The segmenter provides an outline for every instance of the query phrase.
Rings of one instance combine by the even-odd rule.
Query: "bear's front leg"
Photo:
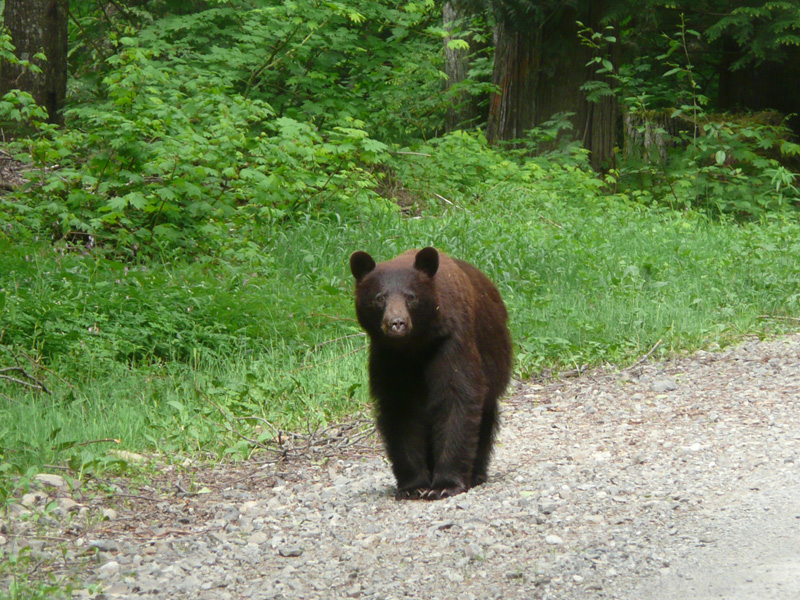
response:
[[[400,411],[383,410],[378,419],[378,427],[383,437],[387,453],[390,460],[397,484],[396,500],[403,500],[421,499],[426,491],[430,489],[431,483],[431,474],[427,465],[426,454],[426,439],[424,421],[411,415],[404,414]]]
[[[436,500],[454,496],[467,491],[470,487],[477,444],[477,432],[479,424],[475,423],[472,416],[467,416],[459,411],[450,411],[449,417],[439,427],[435,427],[433,444],[434,464],[430,488],[423,493],[422,498],[430,500]]]
[[[443,350],[431,368],[429,383],[432,420],[431,441],[434,460],[431,486],[423,495],[424,499],[439,499],[453,496],[465,492],[470,488],[478,450],[480,429],[483,410],[482,405],[486,390],[479,365],[476,354],[454,345]]]

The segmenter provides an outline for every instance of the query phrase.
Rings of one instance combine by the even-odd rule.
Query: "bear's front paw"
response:
[[[455,486],[427,489],[422,493],[421,498],[425,500],[438,500],[448,498],[465,492],[469,489],[463,485],[455,485]]]
[[[419,500],[423,498],[428,489],[424,487],[416,487],[414,488],[410,488],[398,489],[395,495],[395,500]]]

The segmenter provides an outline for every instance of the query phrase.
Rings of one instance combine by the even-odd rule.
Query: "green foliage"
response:
[[[246,456],[275,437],[277,429],[314,429],[334,419],[366,410],[366,341],[354,320],[347,256],[359,247],[384,260],[409,247],[432,244],[478,265],[497,282],[508,305],[517,353],[517,376],[524,377],[548,368],[631,360],[647,352],[660,338],[665,352],[733,340],[743,333],[777,331],[783,322],[758,319],[761,315],[800,316],[800,233],[796,221],[776,219],[744,226],[712,221],[696,213],[646,207],[627,196],[607,196],[601,181],[575,159],[556,157],[525,160],[486,148],[479,136],[456,134],[430,145],[431,156],[397,155],[398,167],[421,176],[418,194],[437,193],[451,202],[435,199],[412,220],[395,211],[335,222],[325,218],[308,218],[280,231],[253,225],[245,236],[260,243],[255,247],[243,242],[224,256],[186,261],[176,257],[129,266],[94,253],[80,254],[32,240],[18,246],[4,245],[0,279],[2,365],[12,366],[16,357],[29,356],[26,368],[44,383],[51,394],[0,381],[0,453],[15,475],[31,466],[64,462],[80,473],[126,468],[112,449],[153,450],[177,458],[187,451],[220,458]],[[441,184],[462,170],[483,181],[479,186],[464,179]],[[425,161],[436,161],[441,183]]]
[[[676,208],[703,208],[715,215],[732,215],[745,218],[758,218],[766,213],[800,205],[800,193],[795,185],[797,176],[784,165],[800,155],[800,145],[791,141],[791,132],[782,122],[775,123],[770,114],[747,117],[718,114],[708,111],[709,98],[702,94],[689,48],[702,37],[700,33],[687,28],[682,15],[676,35],[662,35],[667,49],[654,59],[639,59],[616,70],[608,58],[610,46],[618,40],[608,32],[594,32],[584,27],[581,31],[581,41],[596,53],[590,62],[605,79],[591,82],[583,87],[589,101],[597,102],[604,95],[615,94],[638,133],[645,150],[637,152],[628,147],[628,155],[611,179],[625,191],[648,190],[639,196],[648,200],[659,199]]]
[[[0,124],[5,132],[12,133],[25,130],[31,124],[40,127],[47,127],[44,123],[47,118],[47,113],[44,108],[37,106],[31,95],[18,89],[12,89],[0,98]],[[14,53],[14,48],[9,33],[4,29],[0,29],[0,63],[15,65],[20,68],[23,72],[29,70],[35,73],[41,72],[40,68],[31,61],[18,59]],[[36,60],[44,59],[42,54],[37,54],[32,57]]]
[[[569,125],[565,115],[556,115],[553,120],[531,130],[524,144],[518,148],[500,149],[489,146],[483,132],[456,131],[396,153],[389,164],[410,192],[421,200],[430,201],[433,206],[453,206],[450,196],[472,200],[486,199],[486,194],[504,182],[513,181],[521,184],[532,181],[532,173],[546,165],[546,169],[568,166],[578,172],[588,166],[586,152],[573,144],[533,160],[529,154],[541,143],[555,143],[560,131]]]
[[[68,598],[72,597],[73,588],[71,583],[61,581],[51,574],[46,577],[46,581],[40,581],[40,577],[36,577],[32,574],[41,567],[41,561],[34,556],[29,545],[16,552],[5,552],[0,548],[0,587],[0,600],[51,600]]]
[[[638,130],[662,141],[601,177],[592,172],[579,143],[561,144],[570,115],[557,115],[508,147],[490,147],[478,130],[438,135],[458,86],[442,93],[442,29],[434,2],[342,2],[255,0],[192,2],[160,0],[106,11],[96,3],[73,3],[71,103],[62,130],[44,123],[44,113],[25,93],[13,92],[0,99],[0,121],[19,134],[5,149],[26,164],[26,185],[0,197],[0,365],[15,377],[0,379],[0,496],[7,499],[41,464],[65,464],[79,474],[130,470],[118,448],[155,452],[177,461],[185,452],[235,460],[273,442],[279,429],[311,429],[368,409],[365,340],[354,319],[347,256],[359,247],[384,260],[408,248],[431,244],[476,264],[497,282],[510,309],[519,377],[568,366],[634,360],[660,340],[663,353],[732,341],[743,334],[782,332],[782,318],[800,315],[798,202],[798,182],[791,166],[800,149],[771,115],[716,115],[706,81],[710,66],[694,51],[712,36],[770,23],[774,34],[762,52],[790,45],[792,8],[776,3],[720,21],[719,33],[675,22],[674,34],[650,39],[655,50],[616,68],[610,45],[628,43],[627,33],[583,31],[601,78],[584,87],[590,102],[614,93]],[[486,94],[491,49],[476,59],[465,86],[472,94]],[[387,198],[392,192],[415,206],[411,217]],[[0,58],[11,60],[8,38],[0,38]],[[486,33],[485,23],[469,30]]]
[[[380,157],[386,146],[367,137],[361,122],[345,118],[323,133],[309,123],[275,115],[271,108],[261,101],[230,94],[220,82],[198,77],[180,76],[151,62],[148,53],[129,40],[129,46],[112,60],[116,67],[103,81],[107,101],[70,109],[68,117],[90,125],[86,131],[51,132],[21,142],[31,153],[36,170],[31,173],[32,182],[25,195],[26,211],[17,210],[18,216],[28,227],[53,229],[57,239],[77,235],[113,236],[118,244],[132,252],[139,248],[152,252],[156,247],[223,241],[234,217],[262,220],[282,219],[297,213],[329,212],[328,202],[345,207],[367,200],[373,180],[365,168]],[[20,197],[6,206],[6,210],[19,207]],[[56,162],[62,166],[57,172],[44,167]]]
[[[712,43],[728,35],[745,51],[730,67],[734,70],[769,60],[779,62],[787,58],[785,49],[800,47],[800,6],[795,2],[761,2],[754,6],[739,6],[734,8],[706,30],[705,34]]]
[[[32,162],[31,181],[24,193],[0,203],[0,211],[26,228],[50,232],[55,239],[80,239],[130,255],[178,246],[206,248],[225,244],[231,228],[243,221],[284,221],[310,214],[343,214],[373,204],[380,211],[382,204],[373,192],[373,166],[385,159],[387,145],[378,139],[421,133],[431,127],[422,123],[433,113],[447,108],[441,101],[408,104],[404,90],[439,86],[430,49],[441,38],[426,27],[430,5],[317,3],[236,2],[217,4],[186,14],[154,11],[140,31],[127,24],[122,35],[116,30],[95,53],[105,56],[99,75],[77,89],[82,100],[66,111],[67,121],[80,127],[59,131],[42,126],[37,135],[16,142],[17,159]],[[87,27],[96,16],[91,12],[80,21]]]

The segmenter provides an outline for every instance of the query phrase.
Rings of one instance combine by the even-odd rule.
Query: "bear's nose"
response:
[[[405,335],[409,329],[407,320],[401,317],[395,317],[397,318],[387,319],[384,323],[384,332],[391,337],[399,337]]]

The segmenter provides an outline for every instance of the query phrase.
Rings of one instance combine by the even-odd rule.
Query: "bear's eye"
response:
[[[373,301],[374,305],[379,307],[383,307],[385,304],[385,294],[383,293],[379,293],[374,296]]]
[[[417,300],[417,295],[412,292],[409,292],[405,294],[406,301],[408,305],[412,305],[416,304]]]

